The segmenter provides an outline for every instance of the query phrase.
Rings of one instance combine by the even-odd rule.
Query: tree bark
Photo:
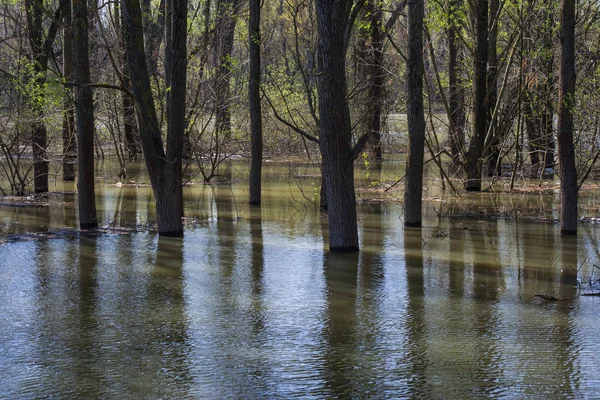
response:
[[[167,148],[165,152],[153,99],[145,53],[142,29],[142,15],[139,0],[123,0],[125,28],[125,40],[133,92],[136,102],[136,109],[140,126],[143,153],[155,198],[159,233],[162,236],[183,236],[182,218],[183,212],[182,184],[181,169],[182,164],[183,130],[185,126],[185,92],[186,72],[187,0],[174,0],[167,5],[172,12],[172,32],[168,33],[172,41],[170,54],[166,55],[170,76],[167,80],[171,83],[169,101],[167,108],[168,119],[167,126]]]
[[[251,146],[251,160],[249,184],[249,203],[252,205],[260,205],[261,201],[261,182],[262,160],[263,145],[262,138],[262,120],[260,90],[261,76],[261,58],[260,51],[261,43],[260,22],[261,0],[250,0],[249,37],[250,60],[249,61],[249,95]]]
[[[481,167],[481,159],[483,154],[486,131],[486,98],[487,90],[486,86],[487,76],[487,66],[489,45],[488,44],[488,0],[475,0],[476,47],[475,49],[474,80],[473,130],[468,152],[466,156],[466,165],[467,179],[465,183],[465,189],[468,191],[480,191],[482,186]]]
[[[320,146],[326,182],[329,229],[329,247],[331,252],[350,252],[359,250],[354,182],[351,122],[347,98],[347,87],[345,62],[347,45],[346,32],[348,26],[352,25],[351,12],[353,4],[352,0],[316,0],[316,5],[318,36],[318,63],[319,67],[318,80],[319,113],[320,123]]]
[[[424,0],[408,0],[408,50],[407,73],[407,113],[409,142],[408,147],[408,155],[406,167],[406,185],[404,201],[404,227],[421,227],[422,221],[423,162],[424,156],[425,132],[425,125],[423,99],[423,79],[424,75],[423,54],[423,34]]]
[[[73,11],[72,26],[73,38],[72,42],[73,52],[73,72],[75,84],[75,101],[77,121],[78,151],[78,199],[80,229],[93,229],[98,226],[95,203],[94,164],[94,114],[92,90],[89,85],[91,81],[90,74],[88,38],[88,9],[86,0],[72,0]]]
[[[561,9],[561,19],[560,36],[561,48],[558,108],[558,143],[561,189],[561,234],[568,235],[573,235],[577,233],[578,214],[577,193],[577,180],[573,134],[574,133],[573,110],[575,103],[575,85],[576,81],[575,70],[575,6],[576,0],[562,0]]]

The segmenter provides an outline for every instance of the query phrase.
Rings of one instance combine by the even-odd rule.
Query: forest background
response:
[[[498,179],[509,189],[542,182],[559,173],[562,199],[561,231],[567,235],[577,231],[577,192],[586,178],[594,177],[596,160],[600,157],[599,83],[600,9],[596,1],[508,0],[355,1],[287,0],[260,2],[256,0],[152,1],[124,0],[120,2],[27,0],[2,2],[0,57],[0,166],[2,195],[48,192],[50,179],[74,180],[77,172],[80,227],[84,229],[97,226],[94,201],[94,160],[112,156],[118,161],[118,179],[126,181],[128,165],[143,154],[155,196],[159,233],[169,236],[183,235],[181,186],[194,178],[187,172],[197,170],[204,182],[212,182],[223,162],[238,157],[251,158],[250,204],[260,204],[260,166],[264,156],[298,155],[322,161],[321,207],[328,210],[331,250],[358,250],[353,171],[354,162],[376,163],[394,153],[408,151],[405,203],[405,226],[420,226],[423,164],[434,163],[445,187],[452,192],[493,190]]]

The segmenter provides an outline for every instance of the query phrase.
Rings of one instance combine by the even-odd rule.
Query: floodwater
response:
[[[235,184],[194,185],[184,188],[187,226],[184,239],[160,239],[145,227],[155,221],[149,187],[111,186],[108,179],[98,182],[98,205],[101,224],[115,227],[138,226],[141,232],[20,241],[0,246],[0,398],[161,398],[165,399],[274,398],[409,398],[459,399],[504,398],[551,399],[600,397],[600,298],[578,296],[577,278],[584,281],[600,273],[599,230],[594,224],[581,224],[577,238],[561,238],[556,224],[485,217],[489,212],[520,208],[529,215],[556,218],[556,195],[474,195],[457,203],[445,202],[436,183],[427,188],[424,229],[403,229],[401,203],[368,201],[370,194],[359,191],[360,253],[339,255],[327,252],[326,218],[311,202],[316,183],[314,166],[266,165],[263,207],[253,208],[246,206],[245,165],[233,165],[232,177],[242,176]],[[75,196],[69,193],[51,197],[50,205],[35,207],[0,207],[0,228],[5,234],[76,227]],[[380,174],[391,180],[399,167],[390,166]],[[374,177],[359,175],[356,180],[366,187]],[[542,300],[538,294],[570,299],[559,301]],[[593,193],[581,200],[591,209]]]

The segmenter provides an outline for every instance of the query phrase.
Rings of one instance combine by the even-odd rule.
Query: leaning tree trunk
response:
[[[75,84],[75,101],[77,121],[78,151],[78,202],[80,229],[92,229],[98,226],[95,203],[94,180],[94,119],[92,90],[90,86],[90,74],[88,36],[88,9],[86,0],[73,0],[73,17],[72,21],[73,39],[73,72]]]
[[[320,127],[320,146],[326,181],[329,229],[329,249],[334,252],[345,252],[358,251],[358,233],[354,181],[351,122],[348,104],[345,61],[347,48],[346,31],[351,22],[351,11],[353,2],[349,0],[316,0],[317,23],[318,33],[318,60],[319,64],[318,87]]]
[[[142,148],[156,203],[158,228],[160,236],[183,236],[182,218],[183,214],[183,203],[181,169],[182,165],[183,133],[185,126],[185,92],[186,72],[187,0],[175,0],[167,2],[168,13],[172,19],[170,24],[172,31],[168,33],[171,51],[166,56],[166,70],[170,72],[167,79],[170,83],[169,100],[167,106],[167,149],[165,153],[154,103],[144,48],[144,40],[142,32],[142,15],[139,0],[124,0],[125,40],[134,96],[136,100],[137,111],[141,134]]]
[[[404,202],[404,226],[409,227],[421,227],[422,221],[423,164],[425,137],[425,125],[423,99],[423,79],[424,75],[423,54],[423,34],[424,0],[408,0],[408,50],[407,73],[407,112],[409,141],[408,150],[408,157],[406,167],[406,186]]]
[[[262,142],[262,126],[261,103],[260,95],[261,69],[260,46],[261,42],[260,25],[260,14],[261,0],[250,0],[249,39],[250,56],[249,75],[249,98],[251,142],[251,160],[249,184],[249,203],[253,205],[260,205],[261,201],[261,182],[262,160],[263,143]]]
[[[560,37],[561,45],[560,74],[558,112],[558,143],[561,189],[561,234],[572,235],[577,234],[578,212],[577,195],[578,191],[573,134],[574,129],[573,116],[573,110],[575,103],[575,20],[575,6],[576,0],[562,0]]]
[[[483,154],[486,131],[486,96],[487,92],[486,83],[487,78],[488,44],[488,0],[476,0],[475,9],[476,37],[474,75],[473,130],[471,139],[469,149],[466,155],[466,165],[467,179],[465,183],[465,189],[468,191],[480,191],[482,186],[481,167],[481,159]]]

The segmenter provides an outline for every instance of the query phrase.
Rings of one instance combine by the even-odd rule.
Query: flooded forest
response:
[[[600,396],[599,322],[600,289],[600,4],[591,0],[125,0],[0,0],[0,398],[257,398],[592,398]]]

